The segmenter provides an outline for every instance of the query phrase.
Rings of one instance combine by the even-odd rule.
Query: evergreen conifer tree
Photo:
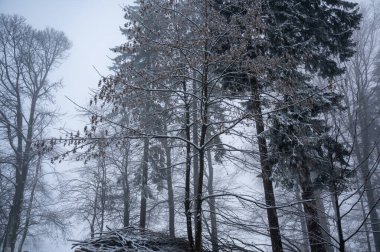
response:
[[[283,144],[279,139],[286,140],[286,131],[281,131],[288,127],[292,129],[295,138],[303,137],[306,142],[316,137],[317,146],[330,146],[327,142],[333,142],[331,138],[326,135],[328,130],[318,118],[321,112],[330,110],[338,105],[338,96],[331,92],[325,92],[311,85],[310,81],[314,75],[319,75],[325,78],[332,78],[342,73],[344,69],[339,67],[336,60],[345,61],[354,53],[353,48],[354,44],[351,38],[353,31],[357,28],[361,17],[355,4],[346,1],[294,0],[280,1],[268,0],[262,2],[261,8],[262,14],[261,18],[265,25],[260,27],[263,40],[259,43],[250,43],[248,37],[246,56],[255,59],[265,57],[277,59],[278,64],[267,67],[265,74],[257,75],[253,72],[244,71],[243,65],[235,64],[230,67],[230,73],[224,80],[225,87],[236,92],[251,92],[252,100],[247,104],[255,116],[263,178],[267,204],[271,206],[275,205],[272,182],[272,171],[268,158],[273,161],[273,157],[268,156],[266,139],[263,137],[264,127],[262,112],[262,93],[267,92],[275,92],[277,97],[274,101],[277,105],[278,114],[274,115],[272,129],[268,135],[271,140],[271,151],[272,155]],[[305,205],[305,210],[308,217],[308,232],[312,251],[326,251],[322,240],[322,232],[318,224],[315,202]],[[235,16],[245,15],[246,9],[242,8],[244,1],[225,2],[221,1],[216,1],[221,12],[230,20]],[[276,213],[268,212],[268,217],[272,241],[273,251],[282,251],[278,222]],[[310,172],[309,168],[312,164],[311,157],[307,155],[301,158],[304,168],[298,175],[310,182]],[[314,199],[312,183],[304,181],[303,194],[306,200]],[[233,43],[233,39],[227,36],[223,41],[222,52],[228,51]],[[241,36],[245,37],[246,30],[243,23],[241,27]],[[289,169],[296,164],[285,162]],[[339,146],[344,153],[342,146],[338,143],[334,143],[335,148]],[[308,131],[304,132],[305,126],[309,127]],[[342,156],[339,161],[343,162]]]
[[[268,30],[268,38],[271,42],[270,54],[281,55],[285,58],[289,57],[291,67],[287,67],[275,73],[278,84],[276,91],[278,95],[277,107],[278,112],[271,115],[272,122],[271,129],[267,132],[270,139],[270,159],[277,168],[283,169],[282,175],[287,174],[292,174],[293,182],[301,188],[308,229],[309,240],[311,251],[326,251],[326,246],[322,234],[322,230],[318,222],[318,215],[314,192],[317,185],[328,184],[330,172],[325,170],[332,167],[325,163],[329,156],[333,155],[336,163],[345,164],[344,156],[349,152],[334,138],[329,135],[329,128],[326,122],[322,117],[322,113],[340,108],[339,104],[340,96],[328,89],[333,87],[318,87],[312,84],[311,80],[313,76],[318,75],[324,78],[329,78],[331,83],[332,78],[344,72],[343,68],[339,67],[336,60],[345,61],[354,54],[353,48],[354,44],[351,38],[353,32],[357,27],[361,17],[355,4],[345,1],[268,1],[268,22],[270,26]],[[339,175],[343,179],[347,174],[338,170]],[[275,171],[274,177],[278,177]]]

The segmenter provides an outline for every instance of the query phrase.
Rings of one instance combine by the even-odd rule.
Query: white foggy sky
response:
[[[69,56],[57,70],[52,74],[50,80],[54,81],[63,79],[63,88],[56,95],[57,105],[61,108],[59,112],[67,114],[64,118],[60,120],[57,127],[61,127],[65,126],[74,130],[78,127],[82,128],[83,123],[78,122],[86,119],[75,116],[75,106],[64,97],[66,96],[78,103],[82,105],[87,105],[89,101],[89,88],[93,88],[97,86],[99,76],[92,66],[95,66],[103,75],[107,75],[111,62],[108,57],[114,57],[113,53],[108,49],[122,43],[124,39],[120,32],[119,27],[124,25],[124,21],[122,7],[133,2],[133,0],[0,0],[0,13],[11,14],[17,14],[25,17],[28,24],[37,29],[42,29],[49,27],[63,31],[72,43],[72,47],[69,53]]]

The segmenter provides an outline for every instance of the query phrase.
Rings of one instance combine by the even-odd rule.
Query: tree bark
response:
[[[140,218],[139,227],[143,229],[147,228],[146,227],[146,220],[147,200],[147,196],[148,192],[147,192],[148,172],[148,168],[149,148],[149,139],[145,137],[144,142],[144,149],[143,153],[142,170],[141,187],[140,214]]]
[[[186,157],[185,180],[185,196],[184,205],[185,209],[186,223],[187,235],[191,252],[195,251],[194,250],[194,243],[192,227],[192,223],[191,202],[190,197],[191,163],[191,147],[190,143],[191,139],[190,134],[191,136],[190,127],[190,105],[188,99],[187,89],[186,87],[186,83],[184,80],[183,85],[184,94],[185,116],[185,133],[187,142],[186,145]]]
[[[334,252],[333,244],[332,242],[329,225],[328,220],[328,216],[326,215],[326,211],[324,205],[321,195],[321,191],[316,190],[315,192],[317,208],[318,212],[319,220],[322,231],[323,236],[325,243],[325,245],[327,252]]]
[[[376,252],[380,252],[380,221],[379,216],[376,209],[377,208],[376,204],[375,195],[372,183],[370,177],[370,172],[368,166],[368,161],[364,161],[363,163],[362,170],[362,178],[365,184],[366,197],[367,197],[369,212],[370,210],[370,221],[374,239],[375,246],[375,250]]]
[[[123,184],[123,223],[124,227],[128,227],[130,224],[130,197],[129,176],[129,172],[128,170],[130,145],[129,141],[128,141],[125,146],[125,151],[123,166],[122,180]]]
[[[104,156],[101,156],[100,159],[101,159],[100,162],[99,167],[101,170],[101,190],[100,201],[101,205],[100,214],[100,229],[99,231],[101,235],[103,232],[104,226],[105,212],[106,204],[106,200],[107,180],[107,170],[106,168]],[[101,149],[102,152],[105,150]]]
[[[305,252],[309,252],[310,246],[308,241],[307,226],[305,216],[300,215],[302,216],[299,217],[300,221],[302,236],[302,251]],[[302,200],[299,192],[297,190],[296,194],[296,198],[299,202],[297,205],[298,208],[300,212],[304,212],[303,207],[301,201]]]
[[[195,222],[195,252],[202,252],[202,204],[203,186],[203,182],[205,163],[205,152],[203,148],[202,147],[199,151],[199,175],[198,186],[198,190],[195,203],[196,203]],[[201,137],[200,141],[202,146],[203,133],[201,133]],[[202,127],[202,132],[205,130],[203,125]]]
[[[210,197],[208,201],[209,206],[210,210],[211,232],[211,236],[212,252],[217,252],[219,251],[218,246],[218,234],[217,230],[216,209],[216,202],[215,197]],[[207,152],[208,170],[208,185],[207,187],[208,191],[208,195],[212,196],[214,194],[213,183],[214,175],[214,171],[212,161],[212,157],[211,152],[208,148]]]
[[[125,178],[123,180],[123,209],[123,226],[125,227],[129,227],[130,223],[130,189],[129,187],[128,176],[126,172]]]
[[[24,196],[25,182],[26,178],[25,173],[21,174],[18,170],[16,173],[16,186],[12,204],[8,220],[7,230],[3,247],[4,251],[14,252],[17,238],[17,232],[19,228],[21,210]]]
[[[164,140],[163,138],[163,143],[166,155],[166,177],[168,194],[168,198],[169,216],[169,236],[172,238],[176,237],[175,236],[175,212],[174,199],[174,195],[172,177],[172,169],[171,152],[170,148],[168,145],[168,140],[166,137]]]
[[[344,252],[345,250],[345,242],[342,225],[342,220],[339,203],[339,198],[337,190],[338,189],[334,186],[332,194],[333,200],[333,204],[335,212],[336,218],[336,222],[338,234],[338,242],[339,250],[340,252]]]
[[[367,222],[365,220],[364,224],[364,228],[366,236],[367,246],[367,250],[368,252],[372,252],[371,241],[370,237],[370,233]],[[364,202],[360,189],[359,191],[358,189],[357,193],[360,198],[360,203],[362,216],[364,221],[366,217],[366,214]],[[357,178],[356,183],[357,188],[359,188],[359,178],[358,180]]]
[[[323,238],[323,233],[319,223],[318,211],[314,189],[312,185],[312,182],[310,178],[310,173],[308,167],[304,166],[302,169],[301,179],[300,179],[302,191],[302,195],[303,205],[305,213],[308,232],[310,248],[310,252],[326,252],[325,242]]]
[[[271,180],[272,170],[267,160],[268,154],[266,139],[262,135],[265,129],[263,119],[261,108],[261,99],[259,94],[259,90],[256,83],[251,83],[253,90],[253,104],[252,108],[254,115],[256,126],[256,132],[258,141],[260,161],[264,190],[265,199],[267,207],[267,213],[269,228],[269,232],[271,240],[272,248],[272,252],[282,252],[283,248],[279,225],[277,211],[275,207],[276,206],[275,197],[272,181]]]
[[[33,182],[32,186],[31,193],[26,214],[26,217],[24,229],[22,233],[21,239],[18,246],[18,252],[22,252],[22,249],[28,233],[31,216],[31,212],[32,212],[34,198],[35,194],[35,190],[38,182],[39,174],[41,170],[42,161],[42,157],[40,156],[39,156],[37,161],[36,168],[36,173]]]
[[[199,143],[199,147],[198,151],[199,157],[199,167],[198,180],[197,185],[198,187],[195,204],[196,204],[195,219],[195,252],[202,252],[202,205],[203,187],[205,167],[205,157],[206,145],[205,147],[207,133],[208,123],[208,105],[209,93],[208,88],[209,82],[208,78],[209,70],[209,63],[208,65],[209,58],[208,45],[209,41],[206,38],[204,46],[204,52],[202,76],[201,85],[202,89],[200,94],[201,100],[199,111],[200,111],[201,125],[200,124],[201,129]],[[205,30],[208,31],[208,25],[209,19],[208,14],[208,7],[209,9],[208,1],[204,1],[205,15]]]
[[[193,143],[199,144],[199,136],[198,115],[198,99],[197,101],[198,94],[196,80],[195,82],[196,76],[196,71],[194,70],[193,74],[192,91],[193,89],[192,110],[192,117],[193,127],[192,131]],[[199,160],[198,151],[194,146],[193,148],[193,154],[194,152],[193,161],[193,190],[194,200],[196,196],[198,188],[199,170]],[[196,210],[195,207],[195,203],[194,206],[194,211]],[[194,220],[194,225],[195,223],[195,218]]]
[[[35,112],[37,97],[36,95],[32,97],[31,106],[29,115],[26,139],[25,148],[23,148],[24,137],[23,130],[23,117],[22,102],[20,94],[21,93],[17,92],[16,122],[17,128],[17,140],[16,163],[16,174],[15,193],[13,197],[12,204],[9,215],[5,238],[3,245],[3,250],[5,251],[10,250],[10,252],[14,252],[17,239],[18,231],[20,224],[21,214],[24,197],[25,185],[28,173],[30,160],[32,139],[34,131]],[[16,89],[19,91],[19,88]]]
[[[90,234],[91,238],[94,238],[95,232],[95,224],[97,213],[98,196],[99,186],[99,182],[97,181],[96,183],[95,196],[93,208],[93,214],[92,219],[90,223]]]
[[[367,130],[368,125],[361,125],[363,131],[362,135],[363,147],[362,145],[363,152],[361,160],[361,169],[362,179],[365,184],[365,190],[368,203],[368,207],[370,212],[370,218],[371,226],[373,234],[375,246],[375,251],[380,252],[380,221],[379,216],[377,212],[377,207],[376,202],[377,202],[373,185],[371,179],[371,175],[372,173],[369,168],[369,138]],[[363,124],[364,122],[360,123]]]

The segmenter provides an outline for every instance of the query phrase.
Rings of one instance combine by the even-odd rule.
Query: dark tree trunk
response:
[[[369,168],[369,139],[368,135],[367,130],[362,129],[364,137],[362,135],[363,141],[363,155],[361,159],[362,160],[361,164],[361,168],[362,178],[365,184],[365,190],[368,203],[368,207],[370,212],[370,221],[374,239],[375,247],[375,252],[380,252],[380,221],[379,216],[377,212],[377,200],[375,195],[375,191],[371,179],[373,172]],[[369,126],[363,126],[364,128]]]
[[[203,148],[202,147],[199,151],[199,173],[198,190],[195,203],[196,204],[195,221],[195,252],[202,252],[202,204],[203,186],[203,182],[205,163],[205,152]],[[202,146],[203,133],[202,133],[201,134],[201,144]],[[203,132],[205,127],[203,125],[202,127],[202,131]]]
[[[300,215],[299,217],[300,221],[302,236],[302,251],[305,252],[309,252],[310,248],[308,240],[307,227],[306,220],[304,215]],[[296,194],[296,198],[299,202],[297,205],[299,211],[303,213],[304,213],[303,206],[301,202],[302,199],[299,192],[297,190]]]
[[[98,196],[99,186],[99,182],[97,182],[95,192],[95,196],[93,208],[93,214],[91,222],[89,223],[90,225],[90,234],[91,238],[94,238],[95,232],[95,222],[97,218],[97,214]]]
[[[364,224],[364,228],[366,236],[367,250],[368,252],[372,252],[372,248],[371,244],[370,233],[368,226],[368,224],[365,220]],[[363,221],[366,217],[366,213],[365,209],[364,200],[361,194],[361,191],[359,190],[358,189],[357,193],[360,198],[360,202],[362,217],[363,215]],[[359,178],[358,180],[357,178],[356,183],[357,188],[359,188],[360,187],[359,182]]]
[[[92,240],[94,238],[95,230],[94,226],[95,220],[94,216],[93,219],[90,225],[90,236]]]
[[[219,251],[218,246],[218,234],[217,230],[216,209],[216,202],[215,197],[210,197],[208,201],[209,206],[210,210],[211,232],[211,236],[212,252],[217,252]],[[208,185],[207,187],[208,191],[208,195],[212,195],[214,194],[213,183],[214,172],[213,168],[211,151],[207,150],[208,171]]]
[[[340,252],[344,252],[345,250],[345,243],[342,225],[342,217],[340,212],[339,197],[335,183],[334,184],[332,195],[333,201],[333,207],[335,212],[337,229],[338,235],[338,242],[339,250]]]
[[[175,216],[174,195],[173,189],[172,174],[172,169],[171,152],[170,148],[168,145],[168,140],[166,137],[163,141],[163,143],[166,155],[166,177],[168,194],[168,198],[169,216],[169,236],[172,238],[176,237],[175,236]]]
[[[141,191],[140,212],[140,218],[139,227],[143,229],[147,228],[146,227],[147,200],[148,192],[147,184],[148,180],[148,168],[149,148],[149,139],[145,137],[144,142],[144,147],[142,164]]]
[[[14,252],[17,238],[17,233],[19,228],[20,222],[20,218],[23,200],[24,198],[24,194],[26,177],[25,173],[21,171],[16,171],[16,186],[12,204],[9,215],[5,239],[3,247],[3,251],[9,252]]]
[[[198,94],[197,85],[195,80],[196,78],[196,73],[194,70],[193,77],[194,81],[192,83],[193,96],[192,103],[192,120],[193,124],[192,131],[193,143],[198,144],[199,142],[199,128],[198,123],[199,125],[198,114],[198,99],[197,101]],[[194,152],[193,161],[193,190],[194,200],[196,196],[198,188],[199,170],[199,162],[198,151],[194,146],[193,148],[193,154]],[[195,204],[194,206],[194,211],[195,209]],[[194,218],[194,222],[195,224],[195,220]]]
[[[26,238],[28,233],[31,216],[31,214],[33,206],[34,199],[36,186],[37,186],[39,176],[42,166],[41,168],[42,162],[42,156],[39,156],[37,162],[36,167],[36,171],[33,182],[32,186],[31,193],[26,214],[25,225],[22,234],[21,239],[18,246],[18,252],[22,252],[22,249]]]
[[[269,226],[269,230],[273,252],[282,252],[283,248],[279,225],[277,211],[275,207],[276,206],[275,197],[273,186],[271,179],[272,171],[270,166],[267,161],[268,153],[266,139],[261,135],[264,131],[264,125],[262,113],[261,108],[261,100],[258,88],[256,83],[251,83],[253,90],[253,104],[252,109],[254,114],[256,126],[256,130],[258,142],[260,161],[262,171],[262,175],[266,205],[268,206],[267,210],[267,214]]]
[[[129,142],[128,142],[125,147],[125,151],[124,160],[122,169],[123,169],[122,177],[123,187],[123,223],[124,227],[128,227],[130,224],[130,197],[129,176],[128,166],[129,162],[129,155],[130,147]]]
[[[196,204],[195,219],[195,252],[202,252],[202,207],[203,185],[205,166],[206,137],[207,133],[208,121],[208,101],[209,97],[208,88],[209,83],[208,78],[209,65],[208,64],[209,55],[208,48],[208,41],[206,38],[204,46],[204,62],[202,74],[202,79],[201,84],[202,90],[200,95],[201,99],[200,108],[199,107],[201,121],[200,128],[201,128],[198,153],[199,155],[199,167],[198,180],[197,185],[198,187],[195,204]],[[206,0],[205,3],[205,17],[206,31],[208,28],[208,10],[209,6]]]
[[[185,209],[186,223],[187,235],[191,252],[194,251],[194,242],[192,230],[192,222],[191,203],[190,196],[191,164],[191,147],[190,143],[191,139],[190,134],[191,136],[190,127],[190,105],[188,99],[187,89],[186,86],[186,82],[183,82],[184,97],[185,109],[185,128],[186,142],[187,140],[186,147],[186,158],[185,181],[185,196],[184,205]]]
[[[311,252],[326,252],[326,244],[324,240],[322,230],[319,223],[319,219],[317,206],[316,199],[313,186],[312,187],[312,182],[310,178],[310,173],[308,167],[304,166],[306,167],[302,167],[302,172],[300,182],[301,182],[302,194],[303,205],[306,218],[309,239],[310,249]]]
[[[15,175],[16,179],[15,188],[15,193],[13,197],[12,204],[9,214],[5,237],[3,244],[3,251],[11,250],[9,252],[14,252],[20,224],[22,208],[24,197],[25,185],[28,173],[30,160],[32,139],[34,131],[35,110],[36,106],[37,96],[33,96],[32,98],[27,130],[25,148],[23,148],[24,139],[25,135],[23,133],[23,123],[24,117],[22,109],[22,103],[20,93],[17,93],[17,106],[16,108],[17,112],[16,116],[17,134],[17,143]]]
[[[370,221],[374,239],[375,246],[375,250],[376,252],[380,252],[380,221],[379,216],[376,209],[377,209],[375,193],[373,187],[370,177],[370,172],[368,166],[368,161],[364,161],[362,164],[362,177],[364,181],[365,185],[366,197],[367,197],[369,212],[370,210]]]
[[[104,157],[102,156],[100,161],[101,177],[101,190],[100,201],[101,205],[100,214],[100,229],[99,231],[101,235],[103,232],[104,227],[105,211],[106,205],[106,201],[107,179],[107,172],[106,168],[105,161]]]
[[[124,175],[126,176],[123,180],[123,209],[123,223],[124,227],[128,227],[130,224],[130,190],[128,180],[128,175]]]
[[[325,243],[325,245],[327,252],[334,252],[334,249],[331,237],[328,220],[329,217],[326,215],[326,211],[324,205],[324,203],[321,196],[321,192],[317,190],[315,192],[317,208],[318,212],[319,220],[320,225],[322,229],[322,232]]]

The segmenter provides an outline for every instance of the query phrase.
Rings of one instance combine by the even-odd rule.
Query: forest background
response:
[[[54,79],[63,77],[64,88],[62,92],[73,101],[86,107],[90,99],[84,98],[88,92],[88,85],[95,84],[93,87],[95,88],[99,78],[99,73],[92,67],[94,66],[102,75],[107,76],[107,67],[111,65],[110,60],[104,61],[108,49],[116,46],[124,42],[123,38],[120,34],[118,27],[124,23],[121,8],[125,2],[112,5],[109,1],[99,1],[99,5],[82,2],[77,6],[70,8],[68,4],[58,4],[54,2],[50,9],[44,9],[40,6],[49,6],[49,3],[41,3],[41,5],[28,3],[18,4],[16,0],[10,4],[6,2],[2,1],[1,6],[5,13],[16,13],[26,17],[29,24],[36,28],[41,29],[48,25],[56,29],[64,31],[73,44],[69,57],[63,61],[62,65],[54,74],[51,78]],[[71,125],[74,120],[72,116],[73,110],[69,111],[66,115],[70,115],[64,125],[66,130],[74,129],[74,132],[84,126],[75,124]],[[63,95],[58,95],[57,102],[64,110],[77,107],[72,105],[72,102],[65,99]],[[65,161],[54,170],[60,172],[68,167],[73,168],[79,164]],[[242,175],[237,172],[236,176],[243,187],[244,182],[251,184],[251,179],[247,178],[243,179],[238,177]],[[41,13],[32,10],[37,7],[43,13],[47,14],[45,19],[50,21],[43,21]],[[63,125],[61,118],[60,123],[54,128],[59,129]],[[253,191],[249,194],[261,189],[247,186]],[[66,13],[70,13],[73,17],[62,17]],[[112,8],[113,8],[107,16],[106,12],[107,8]],[[90,10],[80,6],[92,6]],[[86,121],[85,116],[78,120]],[[99,56],[99,61],[92,57]],[[264,218],[264,214],[257,218]],[[252,178],[258,175],[253,173]],[[105,46],[99,47],[104,42]],[[25,11],[19,10],[25,7]],[[85,17],[82,13],[88,13]],[[229,173],[228,168],[224,171]],[[95,45],[99,46],[96,48],[92,47]],[[113,14],[118,11],[120,14]],[[79,29],[78,24],[83,28]],[[78,5],[78,2],[72,3]],[[260,181],[259,177],[256,181]]]

